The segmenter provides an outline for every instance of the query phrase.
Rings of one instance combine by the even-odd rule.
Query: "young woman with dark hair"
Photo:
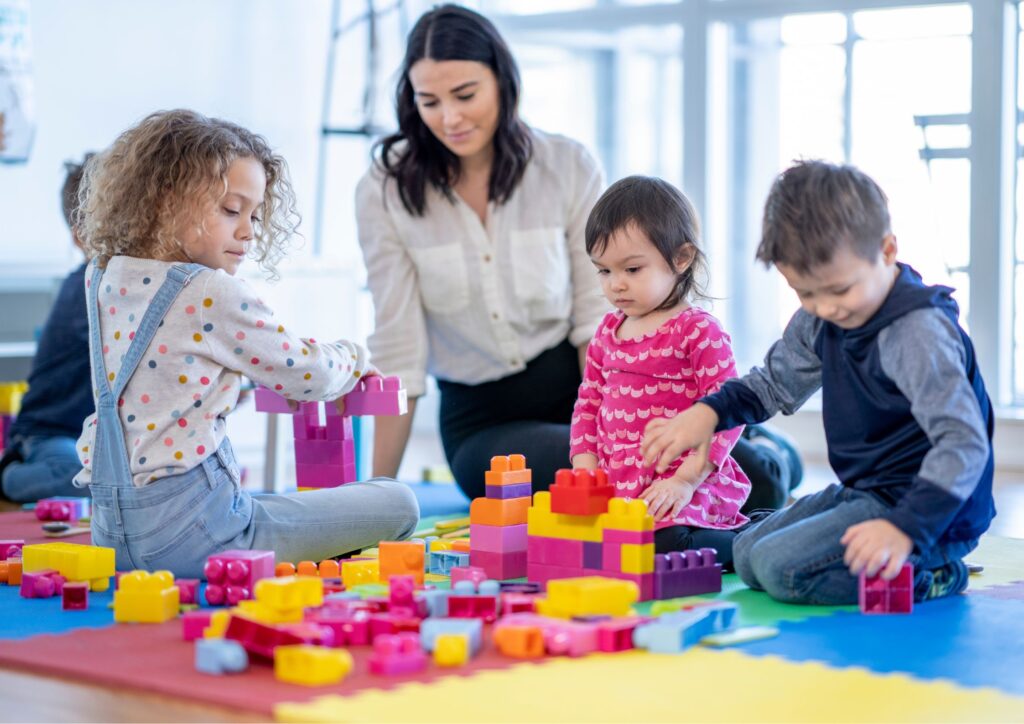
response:
[[[558,468],[569,466],[569,427],[587,345],[608,308],[583,241],[587,217],[605,185],[596,161],[578,142],[529,127],[518,116],[520,77],[514,58],[492,23],[472,10],[445,4],[425,13],[411,30],[396,92],[398,131],[377,144],[374,163],[358,185],[355,208],[377,323],[368,343],[379,369],[403,378],[410,397],[408,416],[376,419],[373,475],[396,475],[407,443],[418,396],[424,395],[426,373],[436,376],[440,392],[440,431],[447,460],[460,487],[470,498],[484,495],[484,473],[493,454],[523,453],[533,471],[534,489],[546,489]],[[751,479],[765,478],[768,489],[785,489],[782,457],[772,451],[749,446],[758,462]]]

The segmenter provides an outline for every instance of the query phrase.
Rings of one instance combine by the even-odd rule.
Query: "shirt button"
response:
[[[499,319],[499,314],[495,313],[492,313],[492,319],[497,320]]]
[[[488,253],[483,256],[483,261],[488,264],[491,260],[491,257]]]

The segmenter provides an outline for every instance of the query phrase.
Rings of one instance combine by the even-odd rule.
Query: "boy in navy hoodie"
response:
[[[915,601],[961,593],[967,587],[968,573],[963,560],[993,519],[993,414],[970,339],[958,324],[958,308],[948,287],[925,285],[913,268],[896,261],[897,244],[890,227],[886,196],[873,180],[855,168],[811,161],[798,163],[777,178],[767,199],[758,259],[777,268],[797,294],[802,305],[760,366],[674,418],[655,420],[646,427],[642,448],[646,460],[660,471],[690,447],[705,455],[714,431],[765,421],[777,413],[792,414],[820,387],[829,461],[840,482],[748,526],[734,541],[736,571],[748,585],[784,602],[850,605],[858,600],[858,573],[893,578],[907,561],[915,564]]]

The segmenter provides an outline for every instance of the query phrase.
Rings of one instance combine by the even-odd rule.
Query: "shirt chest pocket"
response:
[[[451,314],[465,309],[468,305],[470,296],[467,272],[463,249],[460,244],[448,244],[422,248],[410,248],[409,253],[417,270],[420,292],[424,307],[429,311],[438,314]]]
[[[564,229],[557,227],[536,228],[510,232],[513,283],[517,298],[536,311],[547,310],[551,312],[564,306],[571,287],[569,261]]]

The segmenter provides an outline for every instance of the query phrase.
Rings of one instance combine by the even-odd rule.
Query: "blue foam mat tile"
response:
[[[79,611],[63,611],[61,596],[42,599],[21,597],[17,586],[0,585],[0,640],[18,640],[41,634],[57,634],[83,628],[102,628],[114,625],[112,608],[113,586],[102,594],[90,591],[88,609]]]
[[[469,501],[463,494],[458,486],[452,483],[436,483],[413,482],[406,483],[415,495],[420,506],[420,513],[423,518],[442,515],[449,515],[468,514],[469,508]]]
[[[837,667],[862,667],[879,673],[902,672],[921,679],[947,679],[968,687],[990,686],[1011,694],[1024,695],[1024,602],[963,595],[917,605],[910,615],[864,615],[857,612],[839,612],[831,616],[777,624],[781,634],[776,638],[737,646],[748,655],[777,655],[793,661],[818,661]]]

